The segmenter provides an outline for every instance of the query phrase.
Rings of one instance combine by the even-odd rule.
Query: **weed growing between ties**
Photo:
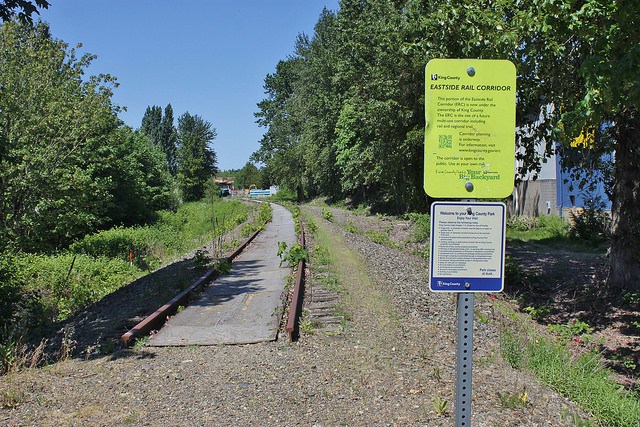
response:
[[[323,206],[322,209],[322,214],[323,218],[330,222],[334,221],[333,220],[333,213],[325,206]]]
[[[290,249],[285,242],[279,242],[278,247],[277,256],[281,257],[280,267],[284,261],[287,261],[289,267],[294,269],[298,266],[300,261],[304,260],[308,260],[309,256],[307,250],[303,248],[301,244],[297,242],[292,245]]]
[[[270,204],[265,202],[266,203],[260,203],[257,215],[255,215],[251,221],[245,224],[242,228],[242,236],[247,237],[259,230],[263,230],[268,222],[272,221],[272,208]]]
[[[299,327],[302,333],[310,335],[315,333],[317,329],[321,326],[318,322],[310,318],[310,314],[307,310],[303,310],[301,316]]]

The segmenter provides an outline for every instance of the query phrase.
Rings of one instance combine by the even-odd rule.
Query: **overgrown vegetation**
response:
[[[611,218],[609,213],[605,211],[602,201],[598,196],[587,200],[587,203],[584,209],[570,211],[571,226],[570,235],[592,243],[598,243],[607,242],[611,237]]]
[[[203,201],[183,205],[176,213],[162,212],[159,221],[153,225],[130,228],[117,228],[91,235],[72,245],[70,249],[55,255],[33,254],[6,251],[0,255],[0,347],[4,355],[28,334],[38,335],[52,324],[64,320],[81,309],[139,277],[182,254],[201,246],[211,239],[212,216],[216,218],[227,218],[223,226],[214,233],[222,233],[234,227],[247,218],[249,207],[239,202],[216,203],[212,208],[210,203]],[[132,254],[133,265],[129,263]]]
[[[557,313],[557,305],[552,309],[550,282],[540,271],[524,268],[507,256],[506,265],[506,288],[512,290],[510,295],[517,299],[523,311],[536,321],[548,325],[546,328],[550,335],[535,333],[514,312],[508,316],[510,325],[501,330],[500,347],[503,358],[514,368],[530,370],[540,379],[562,394],[572,399],[604,425],[611,426],[631,426],[640,425],[640,399],[636,392],[624,390],[615,379],[613,371],[606,366],[614,367],[620,365],[630,373],[636,368],[631,358],[624,359],[616,353],[604,359],[593,333],[595,329],[584,320],[574,318],[561,324],[548,324],[555,317],[564,313]],[[508,238],[512,241],[536,242],[550,247],[589,252],[602,250],[610,220],[609,215],[594,207],[573,213],[569,222],[556,217],[525,218],[521,217],[510,218],[508,226]],[[634,300],[632,292],[625,292],[621,298],[622,304]],[[579,419],[575,425],[592,425]]]
[[[242,235],[246,237],[259,230],[263,230],[266,224],[272,220],[272,206],[268,203],[260,203],[257,215],[254,215],[248,223],[243,226],[242,231]]]
[[[556,340],[536,333],[530,328],[515,323],[504,327],[500,334],[500,343],[501,355],[513,368],[530,370],[540,379],[557,391],[573,400],[605,425],[615,427],[628,427],[640,425],[640,399],[632,392],[624,391],[614,379],[612,370],[606,368],[603,358],[597,351],[586,349],[576,354],[571,351],[569,345],[576,342],[576,335],[582,338],[587,337],[590,329],[585,323],[576,322],[559,328],[549,328],[560,332]],[[509,403],[518,404],[517,395],[507,396]]]
[[[553,215],[546,215],[537,217],[521,216],[513,216],[507,219],[507,239],[513,242],[539,242],[551,247],[568,249],[583,252],[604,252],[608,243],[606,230],[610,229],[610,216],[602,211],[587,209],[582,209],[570,213],[570,219],[563,218]]]
[[[206,201],[183,204],[176,213],[164,211],[159,213],[159,220],[153,225],[129,228],[117,227],[113,229],[91,235],[71,245],[69,249],[72,253],[89,255],[95,257],[101,256],[116,259],[129,260],[130,250],[133,254],[133,263],[144,270],[153,270],[172,259],[202,245],[247,220],[249,208],[240,202],[230,201],[210,203]],[[264,219],[261,212],[258,221]]]
[[[281,263],[287,261],[289,268],[297,268],[299,262],[304,260],[308,260],[309,256],[307,250],[303,248],[301,244],[297,242],[293,244],[290,248],[288,248],[286,242],[279,242],[279,245],[277,254],[281,259]]]
[[[411,220],[414,224],[414,229],[412,238],[416,242],[428,242],[430,237],[430,214],[422,213],[409,213],[404,215],[406,218]]]

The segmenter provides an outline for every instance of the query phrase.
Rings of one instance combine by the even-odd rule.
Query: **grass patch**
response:
[[[295,191],[290,190],[285,188],[280,188],[276,193],[270,196],[269,200],[276,202],[298,202],[298,197]]]
[[[247,220],[250,207],[240,202],[228,201],[212,203],[208,200],[183,204],[176,213],[164,211],[159,213],[159,219],[156,223],[147,226],[126,228],[118,227],[88,236],[70,246],[70,252],[97,257],[105,257],[129,261],[132,254],[134,264],[144,270],[153,270],[183,254],[201,246]]]
[[[500,333],[500,351],[503,358],[514,368],[530,370],[539,379],[561,394],[571,399],[605,425],[613,427],[630,427],[640,425],[640,401],[636,395],[626,391],[614,380],[612,371],[605,367],[603,357],[595,351],[586,351],[577,356],[573,355],[565,343],[528,332],[517,331],[507,326]],[[509,398],[509,402],[517,400]]]
[[[514,243],[519,242],[539,243],[552,248],[571,250],[576,252],[597,253],[603,253],[606,249],[606,242],[593,243],[593,240],[581,238],[573,232],[570,222],[563,218],[553,215],[545,215],[538,217],[510,217],[507,221],[507,231],[506,236],[507,240]]]
[[[528,345],[528,367],[541,379],[557,391],[569,397],[578,403],[582,408],[591,413],[599,420],[610,426],[630,427],[640,425],[640,400],[630,392],[624,392],[619,385],[613,380],[611,371],[604,367],[602,357],[595,351],[587,352],[576,358],[572,358],[571,353],[565,345],[543,338],[539,338]]]

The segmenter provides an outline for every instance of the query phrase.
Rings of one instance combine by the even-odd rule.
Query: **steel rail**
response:
[[[168,302],[159,308],[121,336],[120,342],[123,347],[128,347],[132,342],[134,338],[147,335],[153,330],[157,330],[167,321],[168,317],[174,314],[180,305],[184,305],[188,300],[190,294],[197,290],[204,284],[209,282],[215,276],[216,272],[215,268],[212,268],[181,293],[177,295]],[[243,251],[260,232],[258,229],[250,236],[236,249],[224,258],[230,263]]]
[[[299,333],[299,327],[298,320],[301,314],[304,291],[304,280],[305,260],[301,259],[298,264],[296,274],[296,279],[293,291],[291,302],[289,309],[289,313],[285,329],[291,342],[295,341],[298,337]],[[301,223],[300,226],[300,244],[304,249],[306,246],[304,229]]]

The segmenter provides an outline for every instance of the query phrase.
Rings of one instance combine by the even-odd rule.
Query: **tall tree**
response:
[[[40,23],[31,28],[9,20],[0,27],[0,49],[2,56],[0,63],[0,246],[13,242],[25,249],[57,247],[103,223],[108,215],[104,202],[111,199],[109,192],[109,178],[97,176],[95,172],[101,161],[99,154],[100,147],[106,143],[106,136],[118,126],[116,108],[111,102],[111,89],[115,83],[113,78],[107,75],[84,77],[83,73],[93,58],[90,54],[77,58],[74,51],[61,41],[52,39],[47,25]]]
[[[612,181],[612,240],[609,252],[610,268],[607,284],[613,289],[640,290],[640,184],[640,3],[634,0],[618,2],[599,0],[587,0],[578,4],[567,0],[556,3],[540,0],[528,12],[530,35],[536,37],[530,44],[536,47],[537,62],[546,65],[543,85],[547,92],[546,102],[555,106],[549,120],[555,131],[554,136],[561,142],[566,166],[574,169],[582,165],[576,162],[588,157],[598,159],[604,154],[615,152],[613,168],[604,169],[602,176]],[[584,143],[577,147],[570,146],[577,139]],[[568,155],[577,150],[581,151],[580,156]]]
[[[161,146],[161,140],[163,131],[162,122],[162,108],[158,106],[148,106],[143,116],[140,128],[143,134],[145,134],[153,145]]]
[[[261,175],[260,171],[256,166],[256,165],[250,162],[247,162],[242,169],[241,169],[235,174],[234,183],[235,187],[239,189],[247,189],[253,184],[260,186],[261,182]]]
[[[176,174],[177,131],[174,125],[174,116],[171,104],[168,104],[165,108],[161,123],[160,145],[166,157],[169,170],[173,176]]]
[[[178,118],[178,129],[177,176],[178,186],[184,201],[195,201],[204,198],[207,182],[213,178],[217,172],[217,157],[215,151],[211,148],[211,144],[217,135],[216,131],[209,122],[197,115],[192,115],[187,112]]]
[[[536,176],[547,156],[559,150],[566,166],[584,177],[599,177],[612,183],[613,221],[609,285],[614,288],[640,289],[640,160],[638,155],[640,118],[640,24],[640,3],[636,0],[616,2],[608,0],[535,0],[531,1],[447,0],[341,0],[338,13],[322,12],[313,37],[299,36],[292,56],[278,64],[275,73],[265,78],[266,99],[259,104],[258,123],[268,129],[253,159],[262,161],[275,181],[298,191],[299,197],[316,194],[332,195],[338,186],[341,195],[382,202],[401,210],[423,208],[425,203],[421,182],[424,121],[424,66],[432,58],[510,59],[517,67],[517,157],[521,173]],[[605,164],[597,160],[615,151],[615,165],[595,173],[591,169]],[[572,148],[571,143],[582,136],[588,144]],[[588,167],[573,160],[589,160]]]
[[[160,106],[148,106],[143,117],[140,129],[142,133],[148,137],[151,144],[160,147],[165,154],[167,166],[172,175],[176,175],[177,159],[176,161],[177,141],[177,132],[174,123],[174,116],[171,104],[165,106],[164,115]]]
[[[96,169],[96,175],[109,180],[109,191],[111,198],[106,202],[109,220],[105,226],[120,225],[128,226],[147,223],[154,220],[159,210],[171,210],[177,207],[177,199],[174,193],[174,185],[173,178],[170,174],[165,160],[165,156],[160,147],[150,144],[147,137],[140,132],[125,126],[122,126],[110,134],[106,144],[100,147],[100,156],[103,161]]]
[[[275,73],[266,76],[264,87],[269,97],[258,104],[261,111],[256,114],[258,124],[268,128],[261,141],[261,148],[250,157],[253,161],[267,163],[272,175],[280,184],[296,192],[299,200],[304,199],[304,180],[306,175],[304,167],[303,147],[300,142],[300,132],[302,121],[296,109],[296,104],[294,96],[294,89],[299,82],[299,71],[302,65],[302,58],[291,58],[277,64]]]

